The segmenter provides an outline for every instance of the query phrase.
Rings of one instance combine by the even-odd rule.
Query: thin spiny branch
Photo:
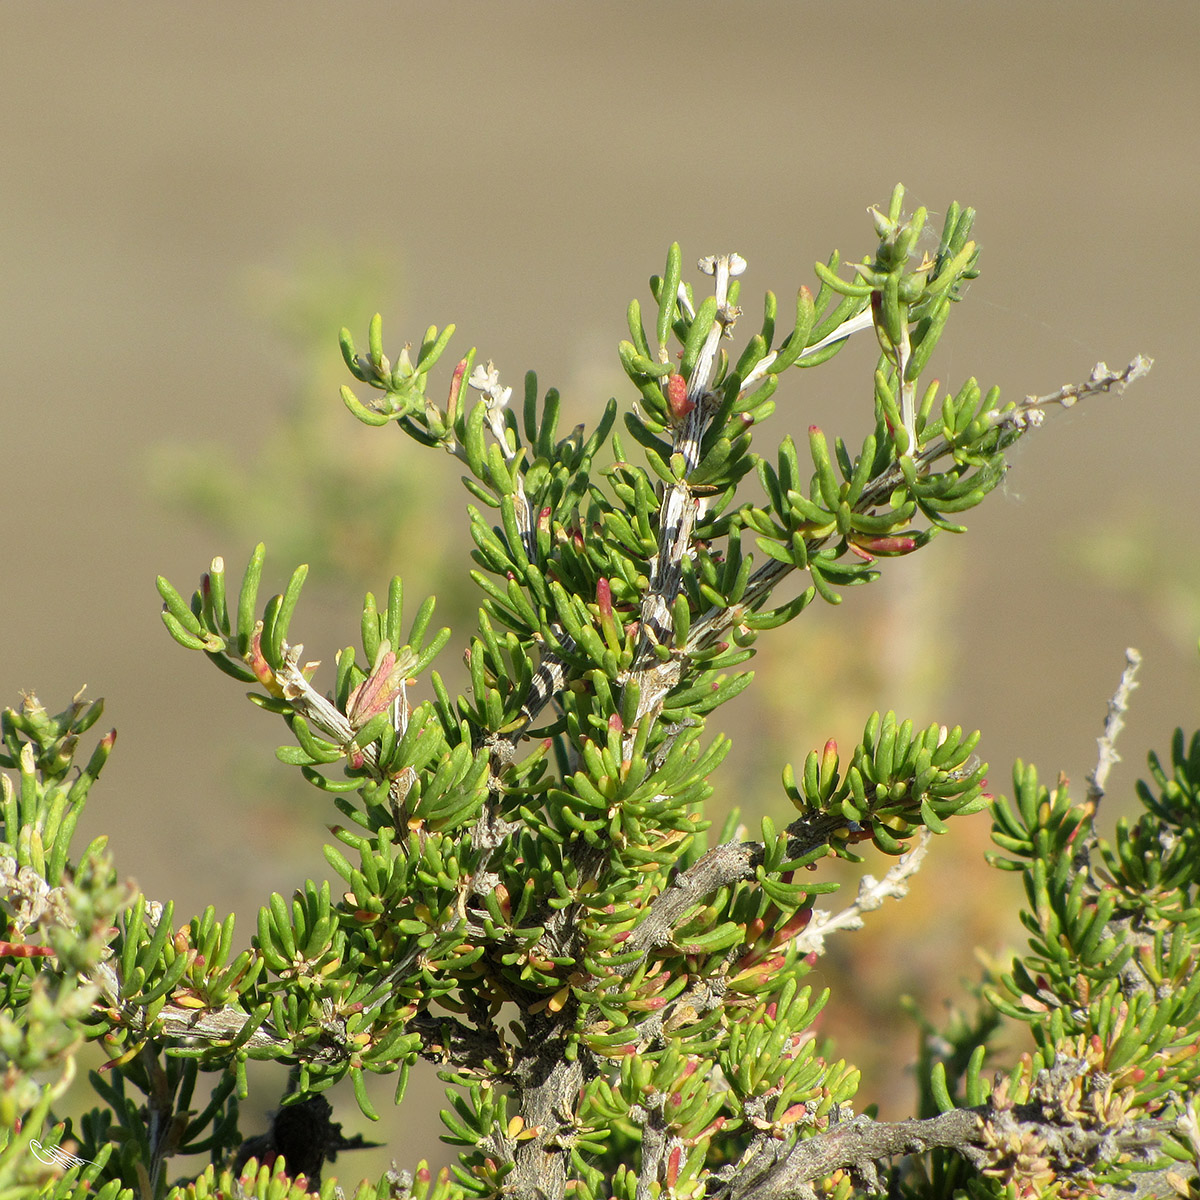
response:
[[[1103,733],[1097,740],[1099,754],[1096,767],[1086,777],[1088,785],[1087,802],[1095,810],[1104,796],[1108,775],[1113,765],[1121,760],[1115,748],[1115,742],[1123,726],[1132,691],[1137,687],[1135,676],[1142,660],[1140,652],[1132,647],[1125,650],[1125,665],[1116,691],[1108,702]]]
[[[854,930],[863,928],[863,914],[880,908],[887,898],[900,899],[907,895],[911,878],[920,867],[927,852],[932,835],[928,829],[923,827],[916,832],[911,849],[897,859],[881,880],[869,875],[862,877],[855,901],[836,914],[814,909],[811,922],[794,940],[794,946],[800,954],[824,954],[826,935],[843,929]]]

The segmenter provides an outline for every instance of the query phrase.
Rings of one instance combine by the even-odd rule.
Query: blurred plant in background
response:
[[[1123,496],[1089,537],[1073,539],[1065,550],[1079,571],[1137,605],[1139,609],[1149,614],[1166,638],[1182,651],[1190,645],[1200,622],[1200,535],[1195,527],[1167,533],[1155,513],[1137,495]]]
[[[835,253],[784,318],[768,292],[757,331],[734,350],[744,260],[730,254],[699,260],[711,292],[699,298],[672,247],[647,320],[634,300],[619,356],[638,399],[560,437],[561,398],[527,375],[522,395],[470,352],[431,390],[452,326],[386,355],[380,317],[370,318],[365,350],[343,329],[343,359],[367,397],[343,386],[343,403],[365,426],[391,426],[455,459],[467,490],[479,607],[460,694],[432,665],[452,636],[398,576],[362,603],[358,650],[342,648],[326,691],[291,631],[308,565],[261,605],[262,544],[234,590],[218,557],[189,600],[160,578],[164,625],[286,722],[292,739],[277,750],[340,814],[325,854],[338,883],[306,881],[289,900],[272,894],[246,950],[214,907],[180,924],[171,906],[122,891],[100,838],[73,859],[70,834],[113,741],[108,734],[72,780],[77,744],[101,710],[80,700],[54,718],[31,698],[3,715],[4,998],[0,1192],[16,1197],[334,1196],[324,1166],[362,1142],[343,1136],[322,1093],[344,1078],[372,1117],[367,1075],[395,1078],[398,1105],[417,1059],[435,1062],[449,1087],[445,1141],[461,1149],[453,1170],[391,1170],[358,1197],[848,1197],[882,1192],[910,1198],[1194,1194],[1200,1144],[1193,1093],[1200,1060],[1200,980],[1196,974],[1200,740],[1180,734],[1139,792],[1141,815],[1105,843],[1094,827],[1138,659],[1131,651],[1082,801],[1018,763],[1012,803],[988,795],[975,733],[875,712],[848,752],[830,739],[782,772],[789,824],[776,801],[752,838],[734,814],[713,826],[727,737],[707,732],[710,714],[748,688],[755,641],[948,532],[1004,478],[1007,450],[1056,408],[1126,385],[1149,369],[1147,360],[1005,406],[970,378],[954,393],[924,375],[964,282],[978,273],[972,211],[951,205],[935,250],[918,255],[926,211],[905,215],[900,187],[885,211],[873,210],[877,249],[845,274]],[[818,1017],[846,997],[812,986],[828,944],[906,894],[933,838],[989,810],[997,868],[1023,880],[1027,947],[984,968],[968,1008],[937,1021],[918,1002],[917,1104],[909,1120],[885,1122],[859,1099],[860,1073],[825,1036]],[[386,515],[400,485],[379,465],[365,494],[319,443],[340,439],[312,415],[292,446],[265,455],[245,483],[267,525],[312,523],[325,539],[358,520],[351,499]],[[803,455],[791,436],[756,454],[783,378],[821,366],[854,335],[875,336],[881,352],[870,390],[873,426],[858,451],[810,426]],[[267,1132],[248,1137],[238,1121],[252,1059],[288,1063],[291,1081]],[[80,1038],[103,1045],[108,1069],[90,1075],[100,1104],[75,1124],[53,1122]],[[821,860],[863,861],[891,864],[837,911],[819,907],[837,887]],[[930,916],[900,904],[890,937],[912,957],[930,935]],[[331,469],[339,490],[308,508],[286,504],[304,473]],[[390,559],[389,527],[354,542],[372,576]],[[794,663],[794,689],[843,691],[845,670],[827,677]],[[168,1178],[171,1157],[205,1153],[212,1163],[199,1177]],[[1028,1051],[1006,1051],[1013,1029],[1026,1030]],[[223,485],[206,502],[232,509]]]
[[[266,404],[255,436],[235,448],[242,458],[231,456],[229,444],[218,441],[163,445],[149,464],[150,483],[159,499],[228,542],[251,545],[263,539],[287,560],[308,562],[320,589],[339,598],[361,593],[400,563],[444,592],[447,617],[468,620],[472,607],[461,589],[441,588],[453,576],[458,547],[449,521],[445,537],[418,536],[421,518],[450,497],[453,480],[423,464],[399,461],[391,448],[362,428],[346,428],[344,413],[329,400],[339,387],[344,366],[329,333],[343,323],[364,326],[372,313],[397,290],[392,257],[371,246],[354,249],[311,246],[296,252],[294,271],[259,269],[247,276],[246,297],[251,322],[281,344],[282,352],[269,352],[270,362],[287,365],[278,400]]]

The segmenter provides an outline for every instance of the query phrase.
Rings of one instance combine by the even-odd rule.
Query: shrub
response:
[[[519,404],[493,365],[459,360],[436,402],[429,385],[454,329],[433,329],[389,359],[376,316],[363,354],[344,329],[343,357],[367,397],[342,389],[352,415],[455,457],[465,473],[480,615],[465,654],[471,686],[455,696],[432,665],[452,634],[435,626],[433,598],[413,603],[399,577],[362,605],[360,653],[343,648],[327,693],[291,632],[307,567],[260,606],[261,545],[234,593],[217,558],[189,600],[162,578],[163,620],[177,643],[202,653],[287,724],[292,739],[279,751],[341,814],[326,856],[336,879],[270,897],[246,950],[213,906],[189,920],[121,885],[102,838],[74,854],[73,826],[114,742],[110,732],[76,770],[80,741],[102,712],[81,697],[52,717],[31,697],[3,716],[3,969],[0,1194],[99,1197],[332,1195],[324,1164],[349,1147],[322,1093],[345,1078],[369,1117],[368,1074],[395,1076],[397,1105],[418,1058],[435,1061],[450,1088],[445,1140],[462,1149],[454,1170],[394,1169],[358,1197],[730,1197],[1191,1195],[1200,1146],[1194,1101],[1200,1009],[1196,971],[1200,740],[1177,733],[1168,765],[1153,757],[1138,816],[1105,842],[1095,823],[1137,659],[1131,651],[1083,800],[1017,764],[1012,802],[988,795],[975,733],[874,713],[849,754],[830,742],[783,772],[784,807],[751,838],[732,817],[714,837],[707,806],[729,740],[708,728],[712,713],[748,686],[755,640],[948,532],[1004,478],[1006,450],[1056,408],[1132,382],[1151,364],[1096,368],[1086,383],[1006,404],[971,379],[945,395],[924,374],[963,284],[978,274],[972,211],[951,204],[937,248],[917,256],[926,212],[904,215],[898,187],[886,212],[873,211],[878,248],[846,273],[835,253],[782,319],[769,293],[757,332],[732,350],[744,261],[734,254],[700,260],[712,286],[699,298],[672,246],[648,320],[634,301],[619,356],[638,399],[560,437],[558,395],[527,375]],[[976,1012],[922,1025],[918,1112],[898,1123],[854,1111],[859,1076],[813,1025],[828,997],[805,982],[828,938],[889,897],[901,898],[932,837],[985,807],[993,814],[996,868],[1023,875],[1028,947],[978,982]],[[803,453],[789,436],[766,458],[753,451],[784,377],[815,368],[868,329],[881,347],[872,387],[873,427],[857,451],[811,426]],[[291,1083],[267,1132],[248,1138],[237,1122],[251,1058],[289,1063]],[[820,859],[872,855],[893,865],[838,914],[823,912]],[[54,1118],[82,1040],[98,1040],[111,1061],[90,1079],[101,1103],[74,1125]],[[212,1163],[198,1178],[171,1181],[167,1159],[204,1152]],[[1000,1032],[1027,1025],[1032,1049],[1000,1061]]]

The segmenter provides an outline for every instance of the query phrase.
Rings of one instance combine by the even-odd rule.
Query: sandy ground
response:
[[[1007,488],[970,519],[970,536],[936,543],[924,568],[900,564],[877,588],[892,599],[847,602],[860,621],[888,621],[891,663],[847,725],[784,731],[793,758],[833,733],[850,740],[870,707],[907,707],[918,645],[937,662],[933,717],[983,729],[998,789],[1017,755],[1081,780],[1127,644],[1147,657],[1112,791],[1130,790],[1148,747],[1195,723],[1200,605],[1171,607],[1168,590],[1195,573],[1197,551],[1194,347],[1200,8],[1191,3],[633,4],[315,4],[0,6],[0,260],[0,477],[3,481],[4,565],[0,569],[0,698],[31,688],[57,708],[86,681],[122,734],[84,832],[109,831],[123,870],[187,914],[211,901],[248,921],[267,892],[324,870],[321,821],[258,813],[228,778],[236,747],[268,752],[283,737],[219,675],[175,648],[158,624],[155,573],[190,587],[214,552],[239,566],[255,539],[216,543],[212,528],[169,511],[146,482],[161,447],[207,440],[244,465],[287,417],[297,366],[258,315],[261,280],[285,279],[311,251],[350,263],[371,248],[385,282],[377,302],[397,340],[450,321],[515,383],[528,366],[567,392],[577,412],[624,390],[615,354],[628,304],[677,238],[686,258],[733,248],[748,258],[747,305],[768,286],[787,297],[834,246],[854,257],[870,248],[869,203],[884,203],[897,179],[935,213],[955,199],[978,208],[984,272],[955,316],[938,361],[949,382],[973,375],[1014,395],[1047,390],[1143,352],[1158,364],[1137,390],[1055,417],[1019,450]],[[799,433],[813,420],[835,433],[866,401],[874,352],[866,345],[782,390],[774,427]],[[839,636],[824,615],[788,628],[763,670],[773,695],[804,692],[821,670],[797,665]],[[318,607],[303,639],[325,659],[357,629],[356,597],[325,581],[337,602]],[[1141,546],[1141,587],[1118,589],[1075,565],[1082,546],[1111,565]],[[424,537],[460,539],[459,499],[404,516]],[[405,1110],[401,1160],[432,1150],[433,1112]],[[406,564],[402,555],[379,566],[378,587]],[[729,770],[746,773],[753,741]]]

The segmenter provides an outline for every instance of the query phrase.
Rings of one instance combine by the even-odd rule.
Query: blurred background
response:
[[[527,368],[565,393],[568,420],[590,420],[609,395],[632,398],[616,358],[626,307],[679,239],[686,258],[735,249],[749,261],[742,294],[752,332],[765,288],[787,304],[834,247],[853,260],[874,249],[869,212],[901,180],[936,232],[950,200],[977,208],[982,273],[954,314],[933,368],[955,390],[970,374],[1014,397],[1085,379],[1094,363],[1152,355],[1155,371],[1129,392],[1056,413],[1017,449],[1006,486],[968,519],[967,537],[945,536],[833,610],[813,610],[760,644],[759,684],[727,709],[736,748],[716,782],[718,803],[788,819],[778,771],[833,736],[849,748],[873,708],[980,729],[994,791],[1004,791],[1017,756],[1082,786],[1127,644],[1146,656],[1104,818],[1123,811],[1150,746],[1166,751],[1174,725],[1196,726],[1200,577],[1192,265],[1200,187],[1200,80],[1194,68],[1200,11],[1194,3],[752,3],[259,4],[1,7],[0,455],[5,533],[0,598],[0,700],[33,690],[56,712],[86,683],[121,734],[80,836],[109,832],[120,869],[185,919],[208,904],[236,913],[245,939],[267,894],[328,873],[321,851],[331,810],[271,753],[287,732],[160,627],[156,573],[188,593],[216,553],[236,578],[258,539],[268,543],[268,586],[280,588],[297,560],[314,564],[293,630],[330,670],[336,648],[356,640],[362,592],[403,573],[413,598],[435,591],[462,647],[475,601],[464,568],[464,495],[453,463],[388,431],[363,430],[341,408],[337,330],[382,311],[389,354],[433,325],[458,324],[452,357],[475,345],[517,389]],[[825,970],[844,1018],[825,1029],[866,1072],[860,1099],[902,1116],[912,1097],[891,1056],[916,1044],[895,1000],[909,992],[936,1018],[941,996],[976,971],[971,945],[996,953],[1019,937],[1001,881],[981,868],[988,824],[935,842],[909,902],[838,944]],[[757,446],[814,422],[851,440],[867,431],[876,347],[867,337],[815,372],[792,372]],[[370,1129],[344,1097],[337,1115],[388,1148],[337,1165],[347,1183],[396,1159],[444,1161],[433,1103],[409,1105]],[[460,679],[456,648],[438,666]]]

